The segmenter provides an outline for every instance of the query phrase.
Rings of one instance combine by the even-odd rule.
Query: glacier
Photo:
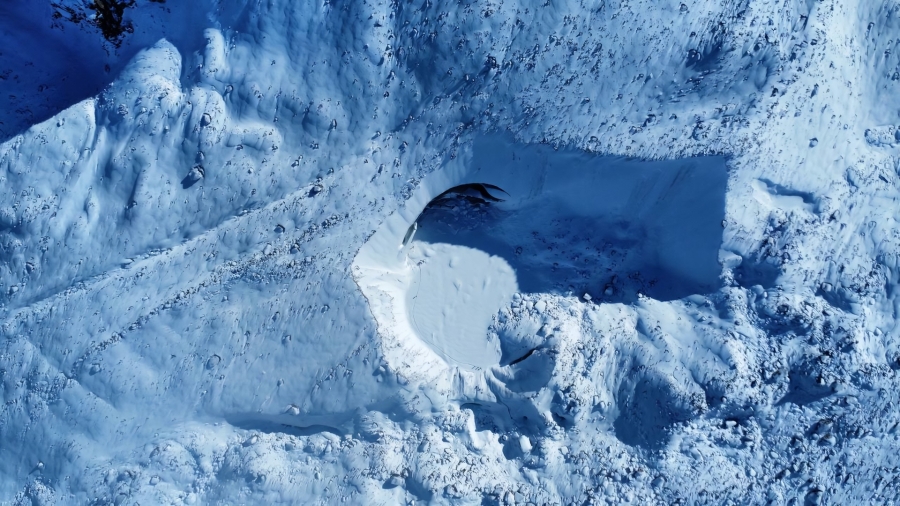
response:
[[[583,0],[573,1],[227,0],[6,0],[0,11],[0,242],[0,504],[894,504],[900,501],[900,330],[898,320],[900,153],[900,5],[892,0]]]

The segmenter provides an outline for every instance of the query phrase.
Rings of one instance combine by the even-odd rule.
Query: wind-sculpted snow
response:
[[[0,93],[11,105],[0,112],[0,501],[16,504],[348,503],[581,504],[891,503],[897,501],[900,344],[897,331],[898,223],[897,8],[892,2],[776,1],[387,2],[235,1],[106,3],[13,0],[0,6]]]

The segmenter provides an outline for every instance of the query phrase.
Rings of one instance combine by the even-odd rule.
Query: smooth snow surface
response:
[[[555,504],[895,504],[900,502],[900,207],[900,9],[895,0],[487,0],[483,1],[3,0],[0,4],[0,437],[0,504]]]
[[[500,355],[499,344],[495,339],[490,339],[487,332],[492,316],[502,307],[509,303],[517,289],[515,274],[507,263],[500,258],[476,249],[446,244],[437,244],[430,246],[422,245],[410,259],[414,264],[406,299],[411,325],[415,332],[444,358],[463,367],[489,367],[499,362]]]

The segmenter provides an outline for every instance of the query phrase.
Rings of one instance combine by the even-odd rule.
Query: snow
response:
[[[492,316],[510,301],[517,290],[516,277],[511,267],[500,258],[475,249],[450,245],[437,244],[431,247],[422,247],[421,257],[413,256],[409,259],[417,266],[412,269],[412,279],[407,288],[406,301],[410,320],[414,331],[444,358],[468,367],[485,367],[500,362],[499,342],[490,340],[487,331]]]
[[[444,170],[424,177],[419,190],[396,215],[386,221],[360,253],[356,262],[357,280],[372,305],[384,291],[392,307],[382,313],[391,316],[378,323],[402,340],[421,339],[449,365],[478,370],[500,363],[501,348],[511,346],[487,332],[493,316],[511,302],[516,292],[555,293],[596,290],[605,302],[631,300],[643,292],[664,301],[716,290],[720,269],[718,259],[727,172],[722,158],[643,162],[517,143],[502,136],[488,135],[475,140],[471,151]],[[461,189],[474,183],[480,187]]]
[[[106,41],[87,1],[9,1],[0,6],[0,92],[12,105],[0,109],[0,492],[0,503],[29,504],[327,504],[897,503],[900,343],[898,336],[897,141],[898,10],[893,3],[833,0],[498,2],[139,1],[124,10],[122,36]],[[57,9],[87,17],[52,16]]]

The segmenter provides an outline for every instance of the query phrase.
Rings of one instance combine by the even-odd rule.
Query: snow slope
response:
[[[893,1],[851,2],[842,0],[483,2],[139,1],[124,9],[122,37],[107,42],[85,1],[12,1],[0,6],[0,93],[11,105],[0,109],[0,376],[0,501],[13,504],[518,503],[888,503],[897,501],[900,343],[897,322],[898,237],[898,7]],[[89,16],[79,21],[52,16],[60,7]]]

